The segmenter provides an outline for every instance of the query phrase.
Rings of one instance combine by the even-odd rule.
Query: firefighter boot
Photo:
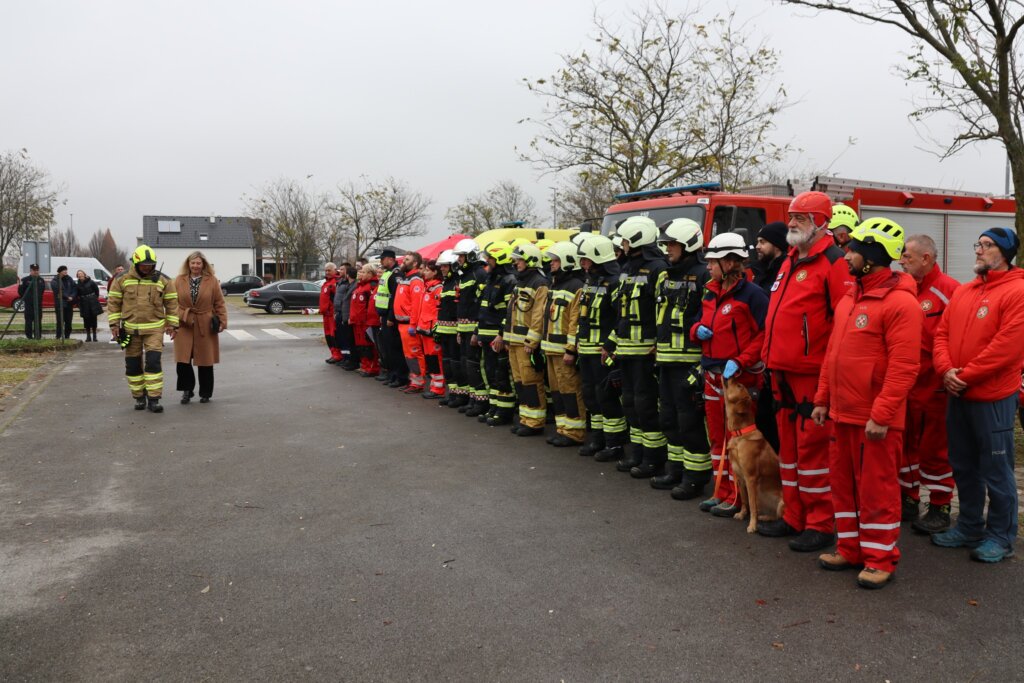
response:
[[[464,414],[466,417],[477,418],[487,412],[489,407],[489,403],[475,398],[473,403],[470,407]]]
[[[598,452],[604,448],[604,436],[602,431],[597,431],[591,430],[586,435],[585,442],[578,450],[579,456],[594,456]]]
[[[149,398],[147,407],[150,412],[157,413],[163,413],[163,407],[160,403],[160,398]]]
[[[638,443],[633,443],[628,455],[619,460],[616,465],[616,470],[620,472],[629,472],[634,468],[642,464],[643,460],[643,445]]]
[[[638,479],[648,479],[660,475],[664,472],[664,468],[667,458],[665,446],[655,447],[643,446],[643,459],[641,463],[630,470],[630,477]]]
[[[652,488],[663,490],[673,489],[682,482],[684,468],[683,463],[678,461],[669,460],[666,464],[664,473],[659,476],[653,476],[650,481]]]
[[[622,446],[609,446],[599,451],[594,454],[594,460],[597,462],[605,462],[616,461],[622,458],[624,450]]]
[[[924,534],[931,534],[943,532],[949,529],[951,524],[950,513],[950,505],[936,505],[929,503],[927,513],[921,518],[914,521],[911,526],[914,531]]]
[[[699,477],[690,472],[686,472],[684,466],[684,471],[682,475],[680,483],[671,490],[670,494],[673,499],[678,500],[690,500],[699,497],[703,494],[710,477]]]
[[[908,495],[903,495],[901,499],[901,522],[913,522],[919,518],[919,501]]]
[[[145,410],[147,402],[145,395],[141,396],[135,398],[134,410]]]

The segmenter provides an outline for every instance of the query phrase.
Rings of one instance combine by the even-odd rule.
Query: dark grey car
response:
[[[279,314],[288,309],[317,308],[319,304],[320,287],[312,282],[296,280],[281,280],[256,289],[249,290],[245,295],[245,302],[248,306],[262,308],[269,313]]]
[[[239,275],[221,283],[221,290],[224,295],[233,294],[244,294],[252,289],[263,287],[265,283],[260,277],[252,275]]]

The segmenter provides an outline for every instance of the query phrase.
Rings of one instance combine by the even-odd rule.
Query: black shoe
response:
[[[698,507],[700,511],[705,512],[709,512],[713,508],[718,505],[723,501],[715,497],[712,497],[701,502]]]
[[[147,405],[147,401],[145,396],[135,397],[135,401],[134,408],[136,410],[144,410]]]
[[[580,448],[578,452],[579,456],[594,456],[598,452],[604,449],[604,437],[602,432],[588,432],[585,438],[585,442]]]
[[[325,359],[325,363],[332,365],[335,365],[341,362],[340,360],[333,358],[327,358],[329,359]]]
[[[160,398],[149,398],[147,407],[149,411],[155,413],[159,413],[163,412],[163,407],[160,403]]]
[[[687,480],[684,480],[671,490],[670,494],[673,499],[678,500],[691,500],[703,495],[706,484]]]
[[[949,529],[951,525],[950,510],[950,505],[933,505],[929,503],[927,512],[924,517],[914,521],[911,526],[914,531],[923,534],[933,534],[943,532]]]
[[[487,403],[478,402],[472,406],[464,413],[466,417],[476,418],[487,413],[489,406]]]
[[[421,395],[421,399],[430,400],[437,400],[442,398],[443,394],[436,394],[432,392],[426,392]]]
[[[612,446],[598,451],[594,456],[594,460],[598,462],[608,462],[621,459],[623,456],[623,446]]]
[[[616,464],[616,470],[623,473],[630,472],[631,468],[638,467],[642,462],[642,457],[638,457],[634,454],[623,457]]]
[[[642,464],[632,467],[629,471],[629,473],[632,478],[639,479],[648,479],[660,475],[663,470],[662,466],[651,463],[640,463]]]
[[[511,420],[511,417],[504,415],[497,415],[496,415],[486,420],[486,424],[492,427],[499,426],[503,426],[509,424]]]
[[[555,435],[549,436],[546,440],[546,441],[549,445],[552,444],[556,437],[561,436],[561,435],[556,433]]]
[[[183,404],[188,404],[193,396],[193,392],[189,391],[184,391],[181,398],[180,403]]]
[[[663,490],[672,489],[681,483],[684,470],[683,463],[670,460],[666,462],[664,473],[660,475],[651,477],[651,486],[656,489]]]
[[[576,447],[580,446],[580,443],[564,435],[559,434],[547,441],[553,446],[559,448],[570,447]]]
[[[714,517],[730,518],[734,517],[741,509],[739,505],[722,502],[708,510]]]
[[[534,428],[520,425],[515,433],[518,436],[523,437],[543,435],[544,433],[544,428]]]
[[[387,375],[386,375],[382,373],[374,377],[375,380],[379,382],[388,382],[390,381]]]
[[[201,396],[199,402],[203,404],[208,403],[210,402],[211,398],[209,397],[205,397]]]
[[[789,541],[789,546],[793,551],[802,552],[813,552],[827,548],[831,546],[835,543],[835,535],[831,533],[826,533],[814,530],[806,529],[799,535]]]
[[[795,536],[801,533],[787,523],[784,519],[780,519],[769,521],[762,521],[757,523],[756,530],[758,534],[768,537],[778,537]]]
[[[918,501],[909,496],[905,495],[901,497],[901,522],[913,522],[917,520],[920,514]]]
[[[477,417],[478,422],[487,424],[490,419],[494,418],[496,414],[494,409],[490,409],[487,413],[482,414]]]

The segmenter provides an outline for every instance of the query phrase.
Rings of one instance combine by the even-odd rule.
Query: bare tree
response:
[[[281,178],[260,188],[257,195],[245,199],[248,215],[257,220],[256,238],[263,251],[274,254],[278,269],[277,277],[287,276],[291,263],[297,268],[300,275],[307,275],[317,271],[319,264],[319,250],[318,245],[327,210],[326,198],[310,193],[293,180]]]
[[[117,265],[127,266],[129,258],[127,252],[118,247],[109,228],[96,231],[90,239],[86,250],[86,254],[100,261],[110,272],[114,272]]]
[[[50,252],[52,256],[82,256],[86,254],[72,228],[70,227],[64,230],[59,230],[50,234]]]
[[[789,4],[842,13],[854,18],[898,29],[915,39],[915,47],[907,64],[898,66],[905,78],[924,83],[928,89],[926,99],[912,115],[918,119],[935,114],[949,114],[959,122],[959,132],[944,147],[941,157],[949,157],[972,143],[999,139],[1006,148],[1017,203],[1016,228],[1019,235],[1024,233],[1024,176],[1024,132],[1021,125],[1024,108],[1024,79],[1019,62],[1022,56],[1018,38],[1024,23],[1024,4],[1018,0],[852,0],[843,1],[783,0]]]
[[[619,190],[612,178],[601,170],[597,169],[590,171],[584,171],[577,173],[573,182],[562,186],[557,195],[557,226],[577,226],[588,220],[600,221],[609,205],[613,202],[613,197]]]
[[[500,180],[489,190],[447,210],[444,218],[459,232],[474,236],[512,221],[522,221],[528,224],[537,222],[535,201],[517,184],[510,180]]]
[[[426,228],[427,210],[431,203],[430,199],[408,187],[405,183],[392,177],[376,182],[363,177],[359,182],[349,182],[338,186],[338,196],[333,199],[330,208],[335,215],[335,219],[351,242],[355,258],[365,257],[372,248],[391,245],[398,240],[425,234]]]
[[[659,5],[631,14],[627,27],[613,26],[599,16],[594,17],[596,51],[562,56],[563,68],[551,78],[523,82],[547,102],[542,117],[530,120],[542,129],[521,157],[546,172],[600,169],[625,191],[635,191],[684,181],[716,178],[731,186],[753,167],[782,157],[785,151],[766,140],[775,116],[785,105],[785,91],[776,82],[777,54],[762,41],[754,41],[745,26],[736,26],[733,15],[703,19],[695,9],[674,16]]]
[[[0,156],[0,259],[6,255],[9,248],[24,239],[37,239],[47,227],[53,224],[54,208],[59,201],[60,189],[52,186],[49,173],[30,162],[27,150],[23,148],[17,152],[9,151]]]

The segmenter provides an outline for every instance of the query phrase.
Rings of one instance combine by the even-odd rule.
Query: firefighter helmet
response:
[[[524,244],[533,244],[530,240],[521,237],[513,240],[509,243],[511,248],[514,249]]]
[[[825,193],[814,191],[807,191],[799,194],[792,200],[788,209],[789,214],[797,213],[810,215],[815,226],[821,228],[828,224],[832,217],[832,201]]]
[[[569,271],[578,267],[578,262],[577,257],[578,251],[576,246],[567,240],[561,242],[553,243],[543,254],[550,259],[558,259],[562,270]]]
[[[457,255],[474,255],[479,250],[479,246],[472,238],[465,238],[456,243],[452,250]]]
[[[687,218],[677,218],[662,225],[658,241],[662,243],[677,242],[683,246],[685,252],[690,253],[699,251],[703,246],[703,235],[700,225],[694,220]]]
[[[540,267],[542,260],[542,255],[539,249],[533,244],[527,241],[525,244],[520,244],[513,249],[511,256],[513,260],[524,260],[528,268]]]
[[[144,244],[137,247],[133,253],[131,259],[133,265],[146,264],[157,265],[155,251],[150,247]]]
[[[586,258],[597,264],[602,264],[614,261],[616,257],[612,240],[605,236],[595,234],[580,244],[578,248],[578,254],[580,258]]]
[[[657,225],[653,220],[645,216],[631,216],[624,221],[617,229],[617,234],[629,242],[630,248],[637,248],[657,243],[659,232]]]
[[[903,254],[905,229],[890,219],[882,217],[868,219],[853,229],[850,236],[852,241],[860,242],[868,245],[876,244],[882,247],[888,257],[892,260],[899,260]]]
[[[844,228],[848,231],[852,231],[860,221],[856,212],[848,206],[839,202],[832,207],[832,217],[828,227],[833,231],[840,228]]]
[[[734,255],[745,260],[749,255],[749,250],[742,235],[732,232],[727,232],[716,235],[709,243],[705,252],[705,258],[710,259],[719,259],[729,255]]]
[[[445,249],[438,257],[435,263],[439,266],[444,265],[451,265],[457,262],[457,257],[452,249]]]
[[[511,257],[512,249],[508,242],[500,240],[489,243],[484,250],[498,265],[506,265],[511,263]]]

